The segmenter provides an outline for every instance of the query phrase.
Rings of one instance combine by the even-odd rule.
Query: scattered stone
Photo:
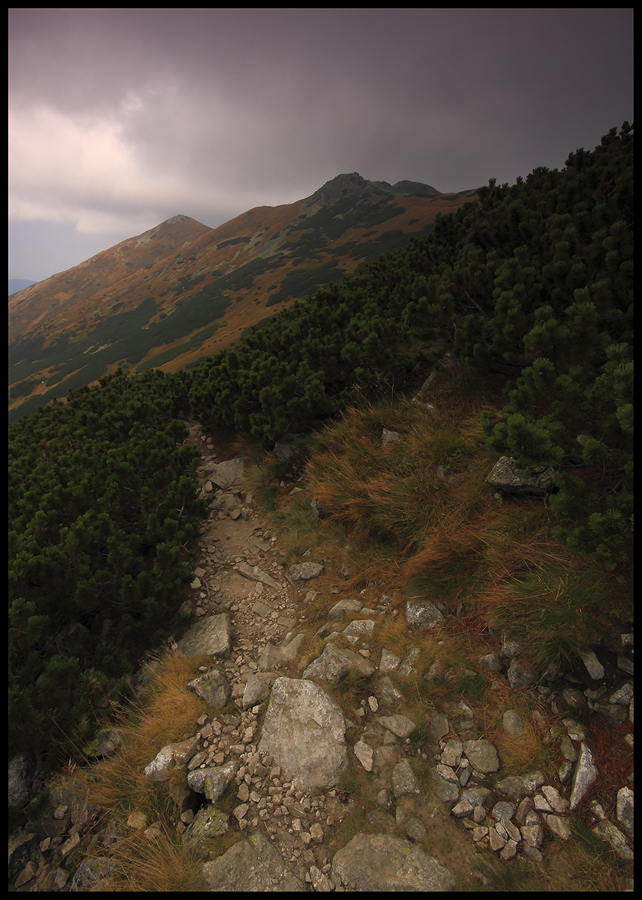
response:
[[[496,820],[510,820],[515,812],[516,808],[514,804],[507,801],[498,801],[493,807],[491,814]]]
[[[317,678],[335,685],[349,673],[355,673],[359,675],[368,676],[372,675],[374,671],[372,667],[363,657],[351,650],[340,648],[329,641],[325,646],[322,654],[303,671],[303,679]]]
[[[220,488],[225,490],[243,481],[245,460],[241,458],[237,458],[219,463],[212,466],[209,479]]]
[[[198,742],[196,737],[188,740],[165,746],[160,750],[155,758],[144,770],[145,777],[150,781],[161,782],[169,779],[169,770],[177,766],[186,765],[198,750]]]
[[[534,663],[522,657],[512,659],[507,672],[507,678],[512,689],[517,689],[534,683],[538,679],[539,674]]]
[[[403,739],[409,736],[416,727],[416,723],[407,717],[401,714],[395,714],[391,716],[381,716],[377,717],[377,721],[394,734]]]
[[[251,566],[244,562],[239,562],[237,568],[240,574],[249,580],[261,583],[274,589],[278,590],[279,586],[275,580],[258,566]]]
[[[544,496],[550,492],[553,486],[555,473],[553,469],[549,467],[530,477],[525,471],[516,468],[513,458],[504,456],[499,459],[485,480],[487,484],[503,493],[515,495],[527,495]]]
[[[569,805],[569,801],[562,797],[554,786],[547,785],[543,785],[540,790],[550,805],[551,809],[555,812],[560,814],[564,814],[568,811]]]
[[[355,755],[365,770],[369,772],[372,771],[374,758],[374,749],[364,742],[360,740],[354,745],[354,751]]]
[[[444,621],[444,616],[432,602],[421,598],[408,598],[406,605],[406,619],[409,625],[421,629],[429,629],[438,625]]]
[[[287,577],[293,584],[302,582],[304,583],[321,575],[324,568],[322,564],[310,562],[304,562],[291,566],[288,570]]]
[[[348,637],[352,637],[364,635],[368,636],[372,634],[376,624],[373,620],[352,620],[342,632]]]
[[[567,820],[556,815],[548,814],[544,814],[543,817],[548,827],[555,835],[563,840],[569,840],[572,835]]]
[[[618,792],[616,810],[618,820],[633,838],[634,832],[633,810],[634,808],[634,793],[629,787],[622,787]]]
[[[502,725],[505,732],[511,736],[517,736],[523,733],[524,729],[524,723],[519,714],[514,710],[505,710],[502,720]]]
[[[595,680],[603,680],[606,671],[597,658],[593,650],[588,650],[590,651],[578,652],[591,678]]]
[[[270,689],[267,683],[259,676],[255,674],[250,674],[246,683],[242,699],[242,705],[244,709],[250,708],[269,696]]]
[[[411,817],[405,822],[406,833],[410,840],[417,842],[425,840],[427,836],[427,831],[421,820],[415,817]]]
[[[581,801],[597,778],[597,770],[593,762],[593,757],[591,752],[587,745],[581,742],[579,757],[576,764],[571,785],[570,800],[570,807],[571,811],[576,810]]]
[[[192,626],[178,644],[178,651],[189,657],[195,657],[207,655],[212,656],[226,656],[231,650],[231,641],[232,635],[230,613],[221,613],[209,617]]]
[[[419,783],[408,759],[404,758],[397,763],[393,769],[392,774],[392,785],[393,793],[396,799],[404,795],[421,793]]]
[[[346,598],[337,602],[330,610],[328,614],[328,619],[335,619],[343,617],[351,613],[358,613],[362,608],[362,603],[358,600]]]
[[[484,774],[498,771],[499,767],[499,760],[496,748],[488,741],[484,739],[473,741],[466,741],[463,745],[463,751],[467,757],[474,769]]]
[[[458,766],[460,762],[463,749],[463,744],[461,740],[457,738],[449,740],[446,744],[441,753],[441,760],[442,764],[453,767]]]
[[[227,702],[231,693],[230,685],[221,671],[215,668],[207,672],[195,679],[189,682],[186,686],[188,690],[196,694],[208,707],[213,709],[224,706]]]
[[[310,880],[316,892],[329,892],[334,890],[334,885],[326,875],[322,872],[316,866],[312,865],[309,870]]]
[[[300,633],[294,637],[287,643],[276,646],[268,642],[263,649],[258,660],[258,666],[261,671],[267,672],[280,665],[286,665],[292,662],[297,658],[299,651],[305,640],[305,633]]]
[[[620,858],[624,860],[633,860],[634,856],[633,852],[629,846],[625,836],[617,827],[607,820],[604,820],[597,823],[592,830],[595,835],[602,840],[607,841]]]
[[[16,878],[15,883],[15,887],[20,887],[34,878],[37,872],[37,866],[33,861],[29,861]]]
[[[215,802],[222,796],[238,770],[238,763],[230,762],[225,765],[194,770],[188,774],[187,779],[188,786],[195,792],[204,794],[208,800]]]
[[[444,803],[453,804],[457,802],[460,793],[459,784],[446,779],[435,769],[431,771],[431,776],[435,782],[435,789],[438,796]],[[475,804],[469,801],[474,807]]]
[[[452,808],[451,813],[458,818],[463,818],[472,814],[474,810],[473,806],[467,800],[463,799]]]

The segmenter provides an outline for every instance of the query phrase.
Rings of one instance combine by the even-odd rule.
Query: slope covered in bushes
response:
[[[478,192],[479,202],[467,204],[455,214],[439,218],[431,235],[383,258],[286,311],[230,349],[199,364],[191,375],[190,403],[195,416],[207,426],[223,423],[253,434],[267,445],[289,433],[309,430],[362,390],[404,390],[447,348],[482,378],[499,372],[505,379],[506,405],[501,418],[484,417],[485,434],[494,451],[514,457],[522,468],[554,465],[558,471],[554,510],[560,520],[560,535],[578,549],[594,546],[611,568],[626,559],[632,521],[633,130],[626,122],[619,133],[613,128],[592,153],[580,149],[570,155],[563,170],[538,169],[512,186],[491,184]]]
[[[480,200],[438,220],[433,232],[275,316],[264,328],[252,330],[236,345],[175,376],[153,371],[129,378],[119,372],[9,427],[9,674],[11,751],[26,749],[41,758],[84,741],[91,732],[96,707],[144,648],[157,644],[168,631],[185,582],[203,505],[197,496],[195,452],[182,444],[188,412],[208,429],[226,424],[268,445],[289,434],[314,429],[360,395],[387,395],[416,389],[436,359],[448,349],[474,380],[497,379],[504,385],[504,411],[482,413],[483,433],[492,452],[511,455],[525,468],[553,465],[558,475],[550,505],[557,522],[556,536],[575,550],[594,553],[604,568],[618,576],[630,557],[632,525],[632,364],[633,130],[626,122],[619,133],[614,128],[594,151],[572,152],[563,171],[538,169],[512,187],[491,184],[478,192]]]
[[[129,671],[138,651],[163,640],[176,620],[174,615],[181,586],[190,579],[189,558],[205,503],[198,499],[194,475],[199,453],[191,446],[178,444],[188,432],[177,417],[180,395],[175,381],[157,372],[129,378],[119,372],[102,380],[100,386],[71,393],[66,404],[51,404],[11,428],[9,460],[9,717],[11,750],[27,750],[43,762],[57,758],[59,749],[77,747],[91,735],[95,708],[115,681]]]

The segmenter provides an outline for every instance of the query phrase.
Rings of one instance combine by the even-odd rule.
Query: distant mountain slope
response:
[[[35,282],[31,280],[27,279],[8,279],[8,294],[10,295],[34,284]]]
[[[235,342],[247,328],[271,316],[275,312],[356,270],[360,265],[408,242],[411,235],[429,231],[437,214],[453,211],[476,196],[474,191],[443,195],[429,186],[403,180],[392,186],[384,182],[371,182],[354,173],[337,176],[302,201],[276,207],[256,207],[214,229],[178,214],[145,233],[122,242],[68,270],[13,295],[9,301],[9,409],[12,420],[34,411],[38,404],[96,380],[120,365],[127,373],[152,367],[176,371]]]

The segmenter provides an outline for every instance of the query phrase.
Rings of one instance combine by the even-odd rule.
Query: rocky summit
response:
[[[555,774],[532,770],[508,774],[495,738],[484,733],[472,704],[434,701],[432,711],[419,721],[408,701],[423,634],[448,627],[448,611],[409,597],[405,623],[417,645],[401,659],[392,645],[373,654],[370,640],[391,617],[389,596],[336,598],[338,587],[327,576],[326,561],[305,557],[294,567],[285,566],[277,537],[259,518],[239,460],[223,469],[235,474],[219,488],[220,461],[199,424],[190,425],[190,440],[202,448],[201,493],[210,500],[211,514],[200,535],[201,558],[186,606],[195,622],[169,651],[210,660],[185,688],[203,699],[206,710],[180,742],[158,744],[156,756],[146,761],[145,778],[175,786],[177,769],[183,773],[181,789],[168,788],[176,806],[175,828],[186,846],[201,854],[202,878],[209,891],[336,890],[450,891],[489,887],[507,866],[531,865],[553,890],[575,877],[565,848],[581,815],[594,837],[620,859],[632,859],[633,793],[628,782],[615,785],[608,809],[590,796],[599,774],[591,741],[576,715],[584,708],[617,727],[634,719],[630,639],[622,635],[620,664],[610,680],[590,654],[585,662],[593,688],[565,681],[558,674],[519,664],[524,655],[509,635],[496,635],[496,649],[478,659],[477,674],[493,674],[502,733],[517,741],[536,730],[543,744],[555,747],[560,762]],[[102,816],[86,786],[69,778],[53,791],[54,816],[14,832],[9,839],[10,884],[17,890],[108,890],[116,870],[111,847],[134,832],[151,843],[159,836],[159,825],[136,810],[123,822]],[[537,711],[530,721],[509,705],[512,690],[532,691],[541,710],[553,715],[553,726]],[[11,762],[10,795],[24,794],[26,773],[19,758]],[[436,656],[428,674],[443,683],[454,676],[454,663]],[[353,700],[341,706],[332,692],[352,682],[358,686]],[[113,729],[101,744],[103,756],[119,753],[119,734]],[[616,760],[631,738],[617,731],[610,752]],[[212,858],[207,839],[238,838]],[[235,803],[220,808],[231,789]],[[328,603],[318,604],[323,589]]]

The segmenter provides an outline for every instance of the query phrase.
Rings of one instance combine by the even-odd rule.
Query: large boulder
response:
[[[486,483],[504,493],[518,496],[527,495],[544,496],[552,491],[554,483],[555,471],[549,467],[533,475],[528,475],[525,471],[515,467],[515,461],[510,457],[504,456],[499,459],[487,477]]]
[[[220,488],[225,490],[235,484],[242,483],[244,476],[245,459],[239,458],[215,464],[211,467],[211,473],[208,478]]]
[[[221,613],[206,618],[193,625],[178,643],[178,651],[189,657],[196,657],[205,655],[214,656],[225,656],[230,652],[232,631],[230,615],[226,613]]]
[[[170,769],[177,767],[185,767],[198,750],[198,739],[194,737],[183,741],[164,746],[144,770],[145,777],[149,780],[155,782],[162,782],[168,780]]]
[[[238,763],[233,761],[218,767],[197,768],[187,774],[187,782],[190,789],[198,793],[204,794],[208,800],[215,802],[222,796],[238,770]]]
[[[340,648],[329,641],[325,646],[323,652],[318,658],[308,665],[303,674],[303,678],[316,678],[336,685],[340,680],[350,673],[369,677],[374,671],[371,665],[359,654],[349,649]]]
[[[341,850],[335,854],[332,865],[333,873],[339,877],[345,886],[354,884],[357,891],[454,891],[455,881],[451,874],[433,858],[407,840],[390,836],[359,833]]]
[[[218,668],[214,668],[193,680],[187,683],[186,688],[190,691],[194,693],[210,708],[214,709],[224,706],[227,702],[231,694],[231,688],[224,674]]]
[[[260,752],[269,753],[277,764],[285,770],[299,789],[312,792],[335,788],[347,761],[347,750],[345,740],[345,721],[342,710],[318,685],[309,680],[280,677],[273,684],[270,704],[265,717],[259,747]]]
[[[247,839],[235,844],[219,857],[203,865],[202,871],[210,891],[252,892],[297,891],[307,890],[307,886],[290,871],[280,853],[261,832],[256,832]]]

